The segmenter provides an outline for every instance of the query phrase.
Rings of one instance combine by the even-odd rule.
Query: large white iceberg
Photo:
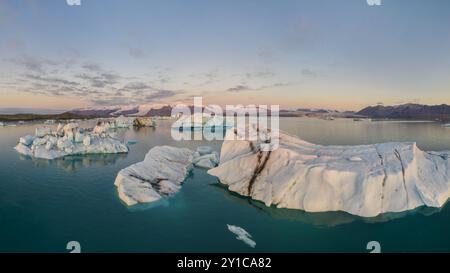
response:
[[[121,200],[130,206],[140,203],[146,203],[153,202],[172,195],[180,190],[182,183],[192,167],[193,151],[185,148],[179,148],[167,146],[157,146],[150,150],[143,161],[130,166],[120,171],[117,176],[115,182]]]
[[[119,140],[115,138],[105,130],[100,133],[91,130],[87,130],[79,127],[78,123],[70,123],[64,126],[60,124],[55,131],[48,127],[40,127],[36,129],[35,136],[28,135],[20,138],[15,150],[21,154],[37,158],[50,159],[59,158],[70,155],[97,154],[105,154],[128,153],[128,147]]]
[[[312,144],[283,132],[279,133],[279,148],[272,151],[261,151],[261,141],[251,142],[243,139],[236,130],[229,130],[222,146],[219,166],[207,172],[212,175],[217,176],[222,183],[227,185],[230,190],[263,202],[268,206],[274,205],[279,208],[301,209],[310,212],[343,211],[363,217],[373,217],[386,212],[400,212],[413,209],[421,206],[442,207],[450,195],[450,167],[449,152],[426,152],[419,150],[415,143],[389,143],[354,146],[324,146]],[[270,139],[271,134],[265,130]],[[242,140],[231,140],[236,137]]]

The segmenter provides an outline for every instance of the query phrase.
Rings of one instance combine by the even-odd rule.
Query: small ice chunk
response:
[[[209,153],[211,154],[199,155],[199,153],[197,151],[194,155],[193,162],[196,167],[199,167],[209,169],[213,168],[217,166],[219,162],[219,156],[217,152]]]
[[[236,239],[237,239],[242,241],[248,245],[253,248],[255,248],[256,244],[256,242],[251,239],[252,236],[244,229],[240,227],[232,225],[227,224],[228,230],[233,233],[237,235]]]
[[[211,154],[212,152],[212,148],[208,146],[200,146],[197,148],[197,152],[201,155]]]

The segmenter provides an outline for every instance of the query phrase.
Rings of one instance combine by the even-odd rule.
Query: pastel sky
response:
[[[283,108],[314,107],[354,110],[377,103],[392,104],[411,102],[431,104],[450,103],[450,0],[383,0],[381,6],[369,6],[365,0],[216,0],[81,0],[81,6],[68,6],[65,0],[1,0],[0,5],[0,108],[30,108],[67,109],[90,106],[181,101],[192,101],[192,96],[203,96],[205,103],[228,104],[280,104]]]

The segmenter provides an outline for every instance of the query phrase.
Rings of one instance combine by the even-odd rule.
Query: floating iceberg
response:
[[[229,130],[222,146],[219,166],[207,172],[212,175],[217,176],[222,183],[227,185],[230,190],[263,202],[268,206],[274,205],[279,208],[299,209],[310,212],[343,211],[363,217],[373,217],[386,212],[400,212],[410,210],[421,206],[442,207],[450,195],[450,167],[449,152],[425,152],[418,149],[415,143],[389,143],[354,146],[324,146],[312,144],[282,132],[279,135],[279,149],[267,152],[260,150],[262,141],[231,140],[238,134],[237,130]],[[271,135],[266,129],[265,134]],[[243,136],[237,136],[240,140]]]
[[[134,125],[133,124],[135,119],[123,116],[120,116],[114,120],[113,123],[115,123],[117,129],[118,128],[129,128]]]
[[[192,162],[193,152],[185,148],[178,148],[167,146],[157,146],[150,150],[143,161],[130,166],[120,171],[117,176],[115,182],[121,200],[130,206],[139,203],[146,203],[153,202],[172,195],[180,190],[182,183],[192,167]]]
[[[219,159],[219,155],[208,146],[201,146],[194,152],[186,148],[179,148],[167,146],[157,146],[150,150],[143,161],[130,166],[120,171],[116,177],[115,184],[117,186],[120,199],[130,206],[140,203],[148,203],[157,201],[165,197],[171,196],[181,189],[181,185],[192,168],[194,166],[208,169],[217,166]]]
[[[56,123],[56,121],[54,120],[47,120],[43,123],[46,124],[51,125]]]
[[[227,128],[228,126],[225,119],[221,116],[211,116],[207,114],[201,113],[193,113],[195,114],[181,116],[172,126],[173,129],[182,129],[201,130],[205,128],[211,128],[220,129]]]
[[[156,127],[156,123],[154,119],[153,118],[145,117],[139,117],[135,119],[134,118],[133,125],[136,127]]]
[[[86,130],[79,127],[77,123],[70,123],[64,126],[59,124],[55,132],[49,127],[42,127],[36,128],[35,136],[29,135],[20,138],[15,150],[21,154],[37,158],[50,159],[59,158],[70,155],[97,154],[105,154],[128,153],[128,147],[120,141],[112,137],[106,132],[99,134],[90,130]]]
[[[196,167],[204,168],[205,169],[209,169],[213,168],[217,166],[219,162],[219,156],[217,152],[213,151],[212,151],[211,147],[207,146],[199,146],[193,156],[193,162]]]
[[[253,237],[244,229],[240,227],[232,225],[228,225],[227,223],[228,230],[233,233],[237,235],[236,239],[240,240],[247,244],[248,245],[253,248],[256,246],[256,242],[250,238]]]

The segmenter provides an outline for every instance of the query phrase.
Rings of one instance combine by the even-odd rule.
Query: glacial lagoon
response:
[[[161,203],[128,207],[120,201],[114,183],[117,173],[122,169],[142,160],[150,148],[160,145],[169,145],[194,149],[202,145],[212,146],[214,150],[220,151],[221,141],[174,141],[170,136],[170,121],[159,121],[157,128],[128,129],[120,131],[126,140],[135,141],[128,154],[75,156],[52,160],[33,159],[20,155],[13,149],[19,137],[33,132],[39,124],[27,124],[14,127],[0,127],[0,252],[68,252],[65,247],[69,241],[79,241],[82,252],[330,252],[368,252],[365,247],[369,241],[379,241],[383,252],[450,251],[450,206],[446,205],[441,209],[421,208],[405,213],[387,214],[372,218],[362,218],[339,212],[327,213],[308,213],[297,210],[269,208],[263,204],[230,192],[203,169],[195,168],[186,180],[180,192]],[[310,118],[281,118],[280,128],[307,141],[324,145],[351,145],[398,141],[415,141],[420,149],[429,151],[450,150],[450,129],[437,122],[385,121],[354,121],[350,119],[337,119],[333,121]],[[256,246],[252,248],[240,241],[228,229],[227,224],[242,227],[251,234]]]

